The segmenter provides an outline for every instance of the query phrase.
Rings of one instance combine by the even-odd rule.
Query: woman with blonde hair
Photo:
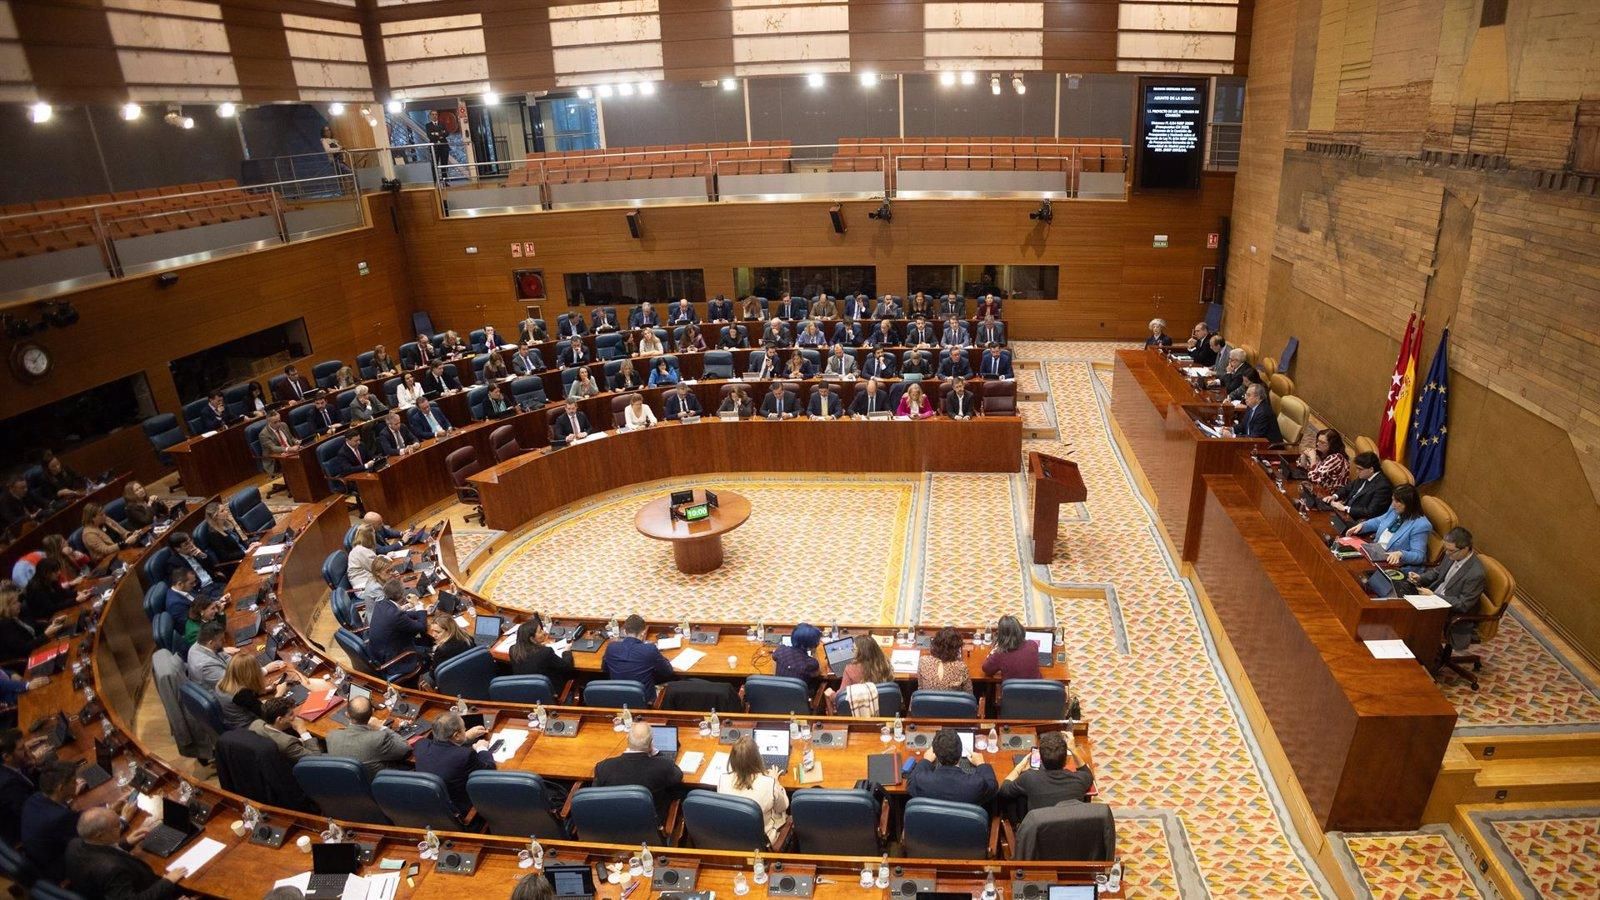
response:
[[[165,503],[150,497],[144,485],[137,480],[131,480],[125,484],[123,495],[125,507],[123,517],[126,523],[136,529],[150,526],[159,518],[165,518],[169,510]]]
[[[346,576],[350,583],[352,592],[358,594],[367,590],[374,584],[373,564],[378,555],[376,550],[377,542],[374,528],[369,524],[364,523],[356,527],[348,555]]]
[[[360,384],[360,380],[353,369],[349,365],[344,365],[335,373],[334,389],[341,390],[353,388]]]
[[[81,540],[93,563],[98,566],[117,554],[132,539],[133,534],[108,517],[100,504],[91,502],[83,507]]]
[[[263,718],[262,701],[270,697],[286,696],[289,680],[303,683],[307,680],[296,670],[285,667],[281,661],[275,661],[265,669],[259,665],[253,653],[240,653],[230,659],[225,673],[214,689],[222,709],[224,725],[230,728],[246,728],[254,720]],[[288,677],[271,688],[266,683],[267,669],[274,671],[283,670]]]
[[[761,810],[769,847],[775,842],[788,819],[788,799],[786,791],[779,783],[777,770],[768,771],[753,739],[748,734],[738,740],[729,751],[728,770],[721,776],[717,787],[718,793],[744,797],[755,802]]]
[[[931,418],[934,414],[933,406],[926,397],[919,382],[912,382],[903,393],[896,412],[896,416],[922,419]]]

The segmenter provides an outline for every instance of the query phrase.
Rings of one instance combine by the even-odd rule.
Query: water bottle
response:
[[[711,735],[720,737],[721,726],[718,714],[715,708],[712,708],[710,718],[710,731]]]
[[[999,742],[997,730],[992,724],[987,735],[987,748],[990,753],[999,751]]]
[[[994,874],[991,870],[987,875],[982,894],[982,900],[997,900],[998,894],[995,882]]]
[[[905,735],[904,724],[901,716],[897,713],[894,718],[892,728],[892,733],[893,741],[897,743],[902,743],[905,739]]]
[[[653,859],[653,855],[646,844],[641,844],[641,851],[640,855],[642,874],[645,877],[652,877],[654,872]]]
[[[879,864],[874,885],[878,888],[887,888],[889,884],[890,872],[887,853],[884,853]]]
[[[456,702],[452,707],[452,711],[459,715],[466,715],[469,709],[462,696],[458,695]]]
[[[808,742],[812,740],[812,723],[808,720],[802,720],[799,726],[800,731],[799,736],[801,740]]]
[[[753,880],[756,885],[767,884],[768,878],[765,864],[759,851],[756,851],[752,870]]]
[[[622,710],[621,717],[624,730],[632,729],[633,721],[633,717],[628,706],[624,703]]]
[[[789,733],[791,740],[795,740],[799,738],[800,734],[800,726],[795,713],[791,713],[788,725],[789,729]]]
[[[392,710],[398,705],[400,696],[397,688],[392,683],[385,692],[383,700],[385,707]]]

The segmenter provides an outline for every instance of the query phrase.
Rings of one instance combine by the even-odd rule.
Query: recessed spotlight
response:
[[[338,102],[334,102],[329,105],[328,110],[330,115],[339,116],[345,112],[345,104]]]
[[[499,94],[491,89],[484,92],[482,97],[485,104],[491,106],[500,104],[500,98]]]
[[[386,106],[387,111],[391,114],[400,115],[404,110],[404,102],[397,98],[389,100]]]
[[[142,107],[135,103],[129,102],[122,106],[120,112],[122,118],[126,121],[133,121],[139,119],[142,115]]]
[[[649,81],[639,82],[638,89],[639,93],[644,96],[653,96],[656,92],[656,87],[654,83]]]
[[[614,94],[614,88],[609,84],[600,84],[597,89],[598,94],[602,99],[611,98]]]
[[[231,102],[224,102],[217,107],[217,116],[224,118],[230,118],[236,115],[237,111],[237,105]]]
[[[819,72],[808,73],[806,77],[808,86],[814,89],[823,87],[825,84],[825,76]]]
[[[735,91],[738,87],[738,82],[733,78],[725,78],[720,81],[721,88],[725,91]]]
[[[53,108],[49,103],[41,102],[37,102],[28,106],[29,118],[35,124],[42,124],[50,121],[53,116]]]
[[[859,74],[859,81],[862,87],[869,88],[876,87],[879,81],[878,75],[873,72],[863,72]]]
[[[997,95],[1001,94],[1001,86],[1000,77],[997,75],[992,75],[990,79],[990,86],[992,95]]]
[[[1012,77],[1012,86],[1016,94],[1021,95],[1026,94],[1026,86],[1023,79],[1019,74]]]
[[[969,71],[960,72],[960,83],[965,86],[970,86],[975,84],[977,80],[977,76],[975,72]]]
[[[179,123],[183,129],[188,130],[193,128],[195,124],[195,120],[191,117],[186,116],[181,118]]]
[[[955,85],[957,81],[957,74],[952,71],[945,71],[940,74],[939,79],[940,84],[947,87]]]
[[[635,91],[633,83],[623,82],[616,86],[617,93],[621,96],[626,97],[632,96]]]
[[[577,96],[582,99],[592,99],[593,95],[593,90],[586,86],[578,88],[577,92]]]

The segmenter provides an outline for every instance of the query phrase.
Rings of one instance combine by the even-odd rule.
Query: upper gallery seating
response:
[[[746,144],[725,142],[549,152],[526,154],[528,162],[543,165],[550,183],[570,183],[677,177],[700,177],[717,172],[724,174],[778,174],[786,171],[791,145],[790,141],[759,141]],[[538,184],[539,165],[530,165],[514,169],[507,183],[513,186]]]
[[[35,254],[94,245],[98,241],[94,227],[97,213],[111,239],[123,239],[187,228],[272,215],[272,198],[239,189],[236,180],[229,179],[80,197],[13,204],[0,208],[0,217],[0,258],[17,258]],[[195,196],[180,196],[208,191],[212,193]]]

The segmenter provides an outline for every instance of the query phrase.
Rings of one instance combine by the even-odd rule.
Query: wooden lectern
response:
[[[1053,560],[1053,548],[1057,534],[1061,504],[1081,502],[1087,500],[1087,488],[1081,477],[1077,464],[1071,461],[1031,451],[1028,456],[1029,471],[1033,485],[1033,563],[1048,564]]]

